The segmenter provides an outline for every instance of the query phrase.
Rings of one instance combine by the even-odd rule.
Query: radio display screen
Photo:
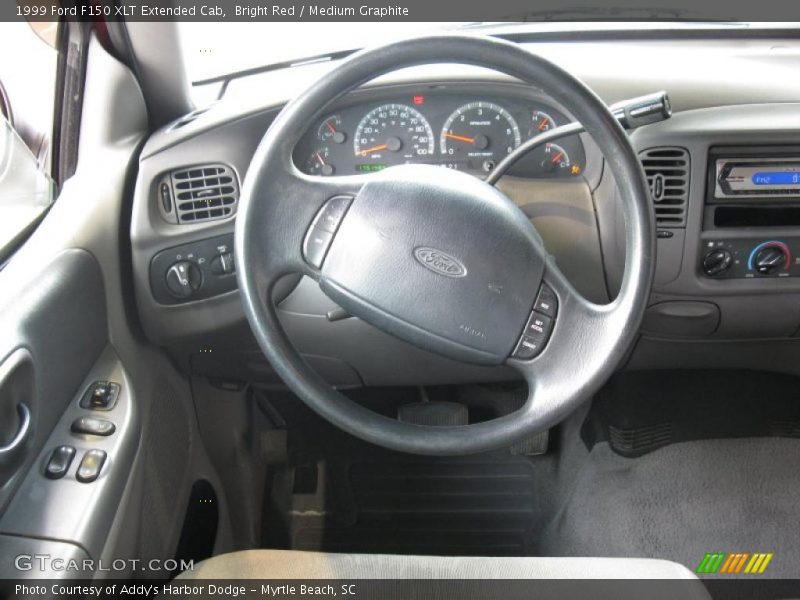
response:
[[[800,158],[796,157],[779,158],[775,157],[752,158],[741,157],[737,158],[716,159],[716,187],[714,197],[719,199],[728,198],[754,199],[761,198],[776,200],[783,198],[796,199],[800,194]]]
[[[761,171],[753,174],[751,178],[753,184],[761,186],[784,185],[795,185],[800,184],[800,172],[790,171]]]

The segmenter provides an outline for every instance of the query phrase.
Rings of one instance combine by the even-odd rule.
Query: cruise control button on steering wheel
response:
[[[326,202],[314,218],[303,243],[303,255],[305,259],[312,267],[317,268],[321,267],[336,232],[352,201],[352,196],[336,196]]]

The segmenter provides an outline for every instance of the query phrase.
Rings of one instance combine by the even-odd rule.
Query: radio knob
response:
[[[709,252],[703,259],[703,269],[706,275],[714,277],[722,274],[730,268],[733,260],[732,254],[726,249],[717,249]]]
[[[763,248],[756,253],[753,262],[753,268],[759,273],[765,275],[769,275],[783,268],[787,261],[787,255],[783,247],[770,245]]]

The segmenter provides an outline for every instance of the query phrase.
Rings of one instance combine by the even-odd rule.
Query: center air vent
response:
[[[688,200],[690,160],[688,151],[682,148],[674,147],[659,147],[647,149],[639,154],[647,179],[655,209],[656,223],[658,227],[671,228],[678,228],[685,227]]]
[[[163,177],[159,183],[159,204],[163,216],[172,223],[188,224],[225,218],[235,214],[239,195],[239,188],[236,176],[230,167],[220,164],[202,165],[174,171]]]

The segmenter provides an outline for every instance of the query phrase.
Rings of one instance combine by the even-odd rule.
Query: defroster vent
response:
[[[657,226],[664,228],[685,228],[689,189],[690,158],[688,150],[677,147],[657,147],[648,149],[640,153],[640,159],[644,168],[654,205]]]
[[[159,181],[159,192],[160,208],[164,217],[168,220],[182,224],[195,223],[225,218],[235,214],[239,196],[239,187],[236,175],[230,167],[221,164],[201,165],[173,171]]]

